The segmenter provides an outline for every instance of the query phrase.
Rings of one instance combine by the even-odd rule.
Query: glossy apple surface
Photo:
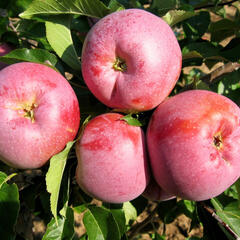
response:
[[[131,200],[139,196],[144,190],[148,182],[148,169],[147,164],[145,144],[143,132],[140,127],[131,126],[123,120],[120,119],[124,116],[116,113],[109,113],[100,115],[91,120],[87,125],[80,140],[76,144],[76,152],[78,160],[78,165],[76,171],[76,179],[81,189],[91,196],[105,202],[116,203],[120,203]]]
[[[59,152],[64,148],[67,142],[73,140],[78,130],[80,118],[79,106],[78,101],[74,92],[70,85],[62,75],[51,68],[40,64],[23,62],[11,65],[1,70],[0,75],[0,159],[7,164],[16,168],[20,168],[27,169],[40,167],[45,164],[50,157]]]
[[[6,43],[0,43],[0,56],[3,56],[7,54],[13,50],[13,47]],[[0,62],[0,70],[7,66],[9,65],[2,62]]]
[[[124,109],[135,111],[143,111],[151,109],[155,107],[168,96],[178,80],[181,69],[181,62],[182,60],[180,47],[174,34],[170,27],[160,18],[146,11],[138,9],[129,9],[112,13],[98,21],[90,30],[85,40],[82,55],[82,71],[85,82],[93,94],[102,102],[111,108]]]
[[[177,95],[167,100],[160,104],[153,114],[148,127],[147,134],[147,142],[150,158],[151,166],[153,170],[154,177],[158,184],[165,190],[182,198],[199,201],[211,198],[220,194],[236,181],[240,175],[240,110],[238,106],[229,99],[216,93],[203,90],[192,90]]]

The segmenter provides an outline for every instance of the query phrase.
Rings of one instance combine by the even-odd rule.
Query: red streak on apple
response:
[[[80,117],[80,113],[78,101],[74,92],[67,80],[59,73],[49,67],[40,64],[23,62],[11,65],[3,69],[0,73],[0,159],[7,164],[16,168],[38,168],[45,164],[50,157],[61,151],[65,146],[68,141],[72,141],[75,137],[79,127]]]
[[[123,115],[115,113],[109,113],[100,115],[91,120],[87,125],[80,140],[76,143],[76,152],[78,160],[78,166],[76,172],[76,178],[79,185],[85,192],[92,196],[105,202],[118,203],[129,201],[139,196],[144,190],[148,182],[148,171],[145,145],[144,134],[140,127],[131,126],[121,119]]]
[[[166,191],[186,199],[195,200],[203,200],[211,198],[221,193],[237,180],[240,175],[240,110],[238,106],[228,98],[209,91],[199,90],[192,90],[177,95],[165,101],[157,107],[153,115],[149,124],[147,132],[147,141],[151,164],[156,182]]]
[[[91,92],[102,102],[106,105],[113,108],[137,111],[143,111],[152,109],[162,102],[169,94],[175,85],[181,71],[181,63],[182,59],[181,52],[178,42],[171,28],[160,18],[146,11],[138,9],[129,9],[112,13],[98,21],[90,30],[85,40],[82,53],[82,71],[84,79]]]

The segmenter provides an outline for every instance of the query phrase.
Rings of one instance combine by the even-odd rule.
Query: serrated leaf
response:
[[[116,0],[110,0],[108,7],[111,11],[112,12],[123,10],[125,9],[123,5],[121,4]]]
[[[74,233],[74,216],[73,211],[71,208],[67,208],[66,215],[66,217],[58,217],[57,223],[54,217],[47,226],[47,228],[46,232],[43,237],[42,240],[69,240],[73,239]]]
[[[64,15],[62,16],[56,16],[51,18],[51,21],[47,21],[46,24],[46,35],[47,39],[51,46],[60,58],[68,65],[79,72],[81,69],[81,65],[75,49],[73,43],[70,27],[72,17],[70,16]]]
[[[134,220],[132,221],[136,220],[137,216],[137,212],[135,207],[130,203],[132,202],[124,202],[123,205],[123,209],[125,216],[126,221],[126,225],[128,225],[130,220]]]
[[[173,26],[178,23],[183,21],[196,15],[197,14],[196,12],[180,10],[171,10],[165,14],[162,18],[165,22],[166,22],[171,26]]]
[[[62,178],[64,171],[67,159],[69,153],[71,148],[75,142],[76,141],[71,141],[73,142],[68,142],[64,150],[61,152],[53,156],[50,160],[50,165],[48,171],[46,175],[46,180],[47,190],[51,195],[50,197],[51,211],[57,223],[57,206],[58,202],[59,194]]]
[[[223,222],[225,222],[240,238],[240,227],[239,229],[240,223],[240,210],[239,205],[237,200],[231,201],[231,202],[226,204],[225,202],[221,201],[221,198],[217,198],[219,197],[211,199],[211,202],[216,210],[217,215],[221,218]]]
[[[136,126],[142,126],[141,122],[136,118],[133,117],[132,114],[127,114],[129,115],[126,115],[120,119],[126,121],[129,125]]]
[[[157,0],[153,0],[151,5],[150,8],[153,11],[157,11],[158,15],[161,16],[168,12],[170,10],[175,9],[178,3],[178,1],[176,0],[161,1]]]
[[[37,16],[41,15],[50,16],[48,15],[70,14],[74,15],[77,14],[92,17],[100,18],[108,14],[110,11],[101,1],[97,0],[70,0],[72,1],[66,0],[44,0],[46,1],[38,0],[34,0],[27,10],[20,14],[20,17],[28,19],[30,19]]]
[[[121,238],[121,231],[117,222],[112,213],[108,210],[104,208],[95,206],[90,206],[89,205],[87,213],[86,211],[83,218],[83,222],[87,232],[89,240],[120,240]]]
[[[54,54],[50,53],[46,50],[42,49],[33,49],[21,48],[23,49],[18,49],[14,50],[7,54],[1,57],[0,56],[0,61],[9,64],[11,64],[19,62],[32,62],[44,64],[51,66],[55,66],[57,62],[57,58]]]
[[[17,219],[20,206],[18,189],[16,184],[12,184],[10,185],[6,183],[13,175],[8,176],[4,173],[0,171],[0,186],[1,184],[0,191],[0,233],[1,239],[8,240],[14,240],[15,238],[15,234],[14,229]]]

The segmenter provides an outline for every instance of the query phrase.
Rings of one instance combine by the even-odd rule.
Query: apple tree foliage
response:
[[[10,44],[15,48],[10,53],[0,58],[0,61],[10,64],[23,61],[42,63],[52,67],[64,75],[69,80],[79,99],[82,120],[80,134],[89,118],[108,111],[107,107],[97,101],[85,86],[81,73],[81,52],[84,39],[95,20],[99,19],[112,12],[130,8],[142,8],[157,15],[162,18],[171,26],[177,37],[182,50],[183,61],[181,76],[171,95],[191,89],[207,89],[226,96],[240,105],[240,2],[235,0],[101,0],[0,0],[0,41]],[[186,239],[231,239],[240,239],[240,182],[238,181],[232,186],[219,196],[207,201],[199,202],[177,199],[157,203],[149,201],[141,196],[132,201],[117,205],[96,202],[79,189],[74,178],[77,161],[74,151],[74,142],[69,142],[62,152],[52,157],[49,163],[40,169],[32,170],[17,170],[0,163],[0,238],[5,240],[22,239],[64,240],[77,239],[101,240],[140,239],[142,233],[148,234],[149,239],[159,240],[166,239],[165,225],[171,223],[179,216],[185,214],[192,222],[188,232],[182,232]],[[123,118],[133,125],[140,125],[145,129],[152,111],[131,115],[127,115]],[[46,226],[40,239],[31,232],[33,224],[36,219]],[[203,237],[189,236],[190,229],[203,226]],[[81,216],[84,231],[80,234],[76,230],[76,216]]]

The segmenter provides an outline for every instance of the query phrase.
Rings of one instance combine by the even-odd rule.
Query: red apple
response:
[[[0,43],[0,56],[3,56],[7,54],[13,50],[13,47],[6,43]],[[9,65],[2,62],[0,62],[0,70],[7,66]]]
[[[74,92],[70,85],[62,75],[51,68],[41,64],[23,62],[11,65],[1,70],[0,75],[0,159],[7,164],[16,168],[30,169],[40,167],[46,163],[49,158],[62,150],[65,146],[67,142],[73,140],[79,128],[80,114],[78,101]]]
[[[116,113],[109,113],[100,115],[91,120],[87,125],[80,140],[76,143],[76,152],[78,160],[78,165],[76,171],[76,178],[79,185],[87,194],[102,201],[112,203],[120,203],[131,200],[139,196],[144,190],[148,182],[148,171],[145,146],[145,142],[143,132],[140,127],[131,126],[123,120],[120,119],[124,116]]]
[[[160,187],[169,192],[185,199],[199,201],[208,199],[216,196],[220,194],[236,181],[240,175],[240,110],[238,106],[229,99],[214,92],[202,90],[193,90],[181,93],[167,100],[160,104],[153,114],[147,130],[147,144],[149,152],[151,165],[154,177]]]
[[[133,111],[143,111],[151,109],[155,107],[168,96],[178,80],[181,69],[181,51],[177,40],[169,25],[160,18],[144,10],[136,9],[129,9],[112,13],[98,21],[90,30],[85,40],[82,53],[82,73],[85,81],[91,92],[102,102],[106,105],[113,108],[126,109]]]

